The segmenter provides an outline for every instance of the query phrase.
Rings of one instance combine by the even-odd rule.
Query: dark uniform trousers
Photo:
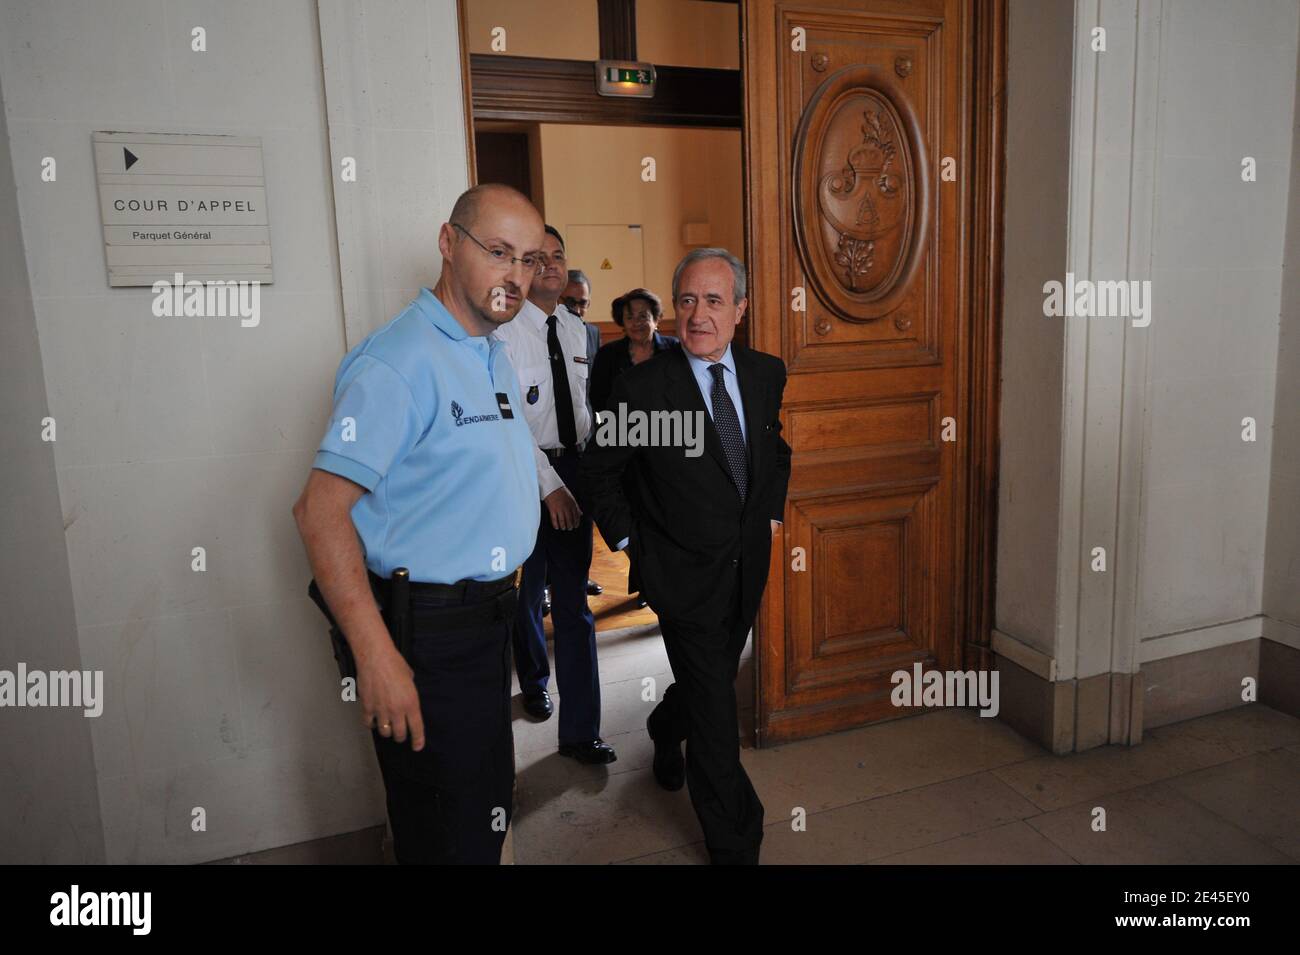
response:
[[[468,604],[453,598],[412,594],[411,665],[418,694],[425,733],[425,746],[419,753],[412,750],[409,736],[403,744],[372,732],[385,787],[395,855],[399,864],[498,864],[511,813],[514,778],[510,677],[511,639],[517,594],[513,589],[479,604],[493,603],[495,609],[488,620],[469,624],[439,625],[451,606],[461,610]]]
[[[703,830],[711,861],[716,864],[757,864],[763,832],[764,808],[740,761],[739,732],[735,687],[740,657],[753,621],[740,618],[740,574],[738,570],[732,582],[733,592],[729,612],[720,625],[708,626],[659,617],[674,681],[648,719],[648,728],[656,742],[686,742],[685,761],[689,796]]]
[[[576,530],[556,530],[552,525],[548,508],[543,504],[535,549],[523,565],[514,641],[515,667],[524,696],[547,689],[550,673],[541,610],[548,576],[551,589],[557,683],[560,696],[558,740],[561,744],[590,741],[600,737],[601,701],[594,618],[587,600],[586,585],[591,564],[593,543],[593,522],[581,494],[578,471],[580,456],[568,453],[552,459],[553,467],[578,502],[583,513]]]

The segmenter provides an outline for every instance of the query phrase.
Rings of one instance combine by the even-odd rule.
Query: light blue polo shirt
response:
[[[385,578],[397,567],[407,567],[414,582],[452,583],[462,579],[495,580],[513,572],[533,551],[540,516],[533,439],[523,415],[517,380],[503,344],[492,337],[469,335],[427,287],[397,316],[346,354],[335,378],[333,412],[312,467],[338,474],[368,489],[350,513],[364,547],[367,568]],[[497,394],[504,394],[513,417],[506,418]]]

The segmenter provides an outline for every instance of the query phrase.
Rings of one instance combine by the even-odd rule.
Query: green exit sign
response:
[[[597,92],[602,96],[653,98],[656,84],[656,72],[653,64],[646,62],[615,60],[598,60],[596,66]]]
[[[644,85],[649,85],[653,82],[651,74],[643,69],[634,69],[611,67],[607,72],[607,77],[611,82],[622,83],[632,83]]]

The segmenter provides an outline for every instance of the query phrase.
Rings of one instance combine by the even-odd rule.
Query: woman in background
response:
[[[661,300],[654,293],[644,288],[637,288],[614,300],[611,309],[613,319],[625,332],[624,337],[606,344],[598,350],[590,377],[589,396],[595,413],[617,410],[607,407],[615,378],[634,365],[650,359],[667,349],[679,345],[679,340],[672,336],[660,335],[657,330],[662,314]],[[628,592],[639,594],[639,581],[633,573],[629,573]],[[645,608],[648,602],[638,595],[637,608]]]
[[[624,329],[624,337],[604,345],[598,350],[590,378],[590,399],[594,411],[615,410],[607,407],[615,378],[624,371],[679,343],[677,338],[659,334],[657,329],[662,317],[662,306],[659,297],[646,288],[637,288],[614,300],[611,310],[613,320]]]

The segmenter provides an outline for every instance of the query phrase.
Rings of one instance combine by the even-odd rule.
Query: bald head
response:
[[[523,206],[535,213],[531,201],[522,193],[513,187],[499,183],[486,183],[472,187],[460,195],[453,207],[449,218],[450,222],[457,223],[474,232],[485,207]]]
[[[439,231],[439,248],[443,257],[443,268],[436,293],[471,334],[482,335],[513,319],[527,296],[536,274],[523,261],[534,262],[545,236],[543,220],[528,198],[514,188],[494,182],[473,187],[459,197],[453,207],[449,221]]]

